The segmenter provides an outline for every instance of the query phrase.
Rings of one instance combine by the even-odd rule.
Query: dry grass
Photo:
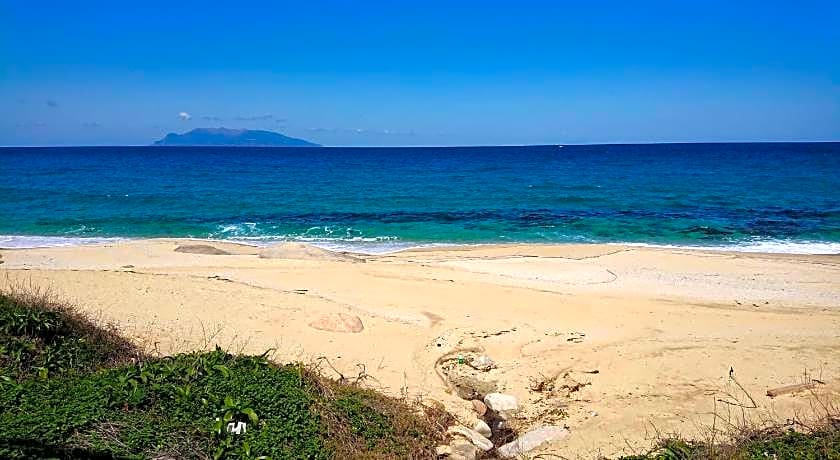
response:
[[[18,327],[27,328],[26,323],[34,323],[51,321],[49,327],[36,331],[20,331],[29,335],[32,342],[36,345],[50,341],[57,336],[64,336],[82,344],[84,348],[93,355],[88,357],[95,361],[89,363],[77,361],[73,363],[76,371],[87,370],[91,366],[114,366],[143,360],[147,355],[144,349],[123,336],[117,324],[110,322],[102,322],[80,311],[48,289],[44,289],[32,284],[12,283],[7,281],[4,286],[0,287],[0,301],[3,307],[4,321],[17,321]],[[11,333],[4,328],[4,334]],[[22,365],[32,364],[24,362]]]
[[[310,364],[299,364],[301,376],[316,388],[323,401],[330,401],[331,407],[321,405],[318,409],[319,416],[332,435],[331,446],[337,458],[370,459],[429,459],[436,445],[444,444],[449,440],[445,430],[457,422],[437,400],[425,405],[422,399],[411,400],[406,397],[391,397],[367,387],[370,382],[378,383],[375,377],[367,373],[365,366],[358,364],[356,375],[345,375],[333,366],[327,357],[320,357]],[[335,402],[342,410],[335,412]]]
[[[632,454],[620,458],[625,460],[668,459],[752,460],[767,459],[823,459],[840,460],[840,399],[835,395],[822,393],[814,390],[809,391],[810,408],[791,417],[782,419],[774,415],[762,415],[754,397],[740,384],[734,374],[730,374],[729,389],[720,397],[715,398],[711,424],[700,426],[700,436],[686,437],[678,433],[662,433],[654,428],[652,449],[646,452]],[[812,379],[806,372],[803,378],[808,381]]]

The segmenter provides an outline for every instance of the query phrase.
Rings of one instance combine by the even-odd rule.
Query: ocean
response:
[[[83,147],[62,148],[0,148],[0,248],[82,244],[134,238],[183,237],[231,240],[260,245],[281,241],[306,241],[326,247],[369,252],[381,252],[422,245],[502,243],[611,243],[793,253],[840,253],[840,143],[736,143],[728,144],[675,144],[428,148]]]

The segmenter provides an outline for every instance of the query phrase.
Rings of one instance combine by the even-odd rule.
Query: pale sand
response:
[[[568,456],[611,455],[647,445],[654,430],[692,434],[712,420],[711,412],[725,413],[726,392],[739,392],[728,379],[730,368],[762,409],[749,411],[754,416],[810,411],[811,393],[766,398],[766,389],[801,382],[805,372],[828,383],[817,391],[824,399],[840,396],[840,257],[718,253],[596,245],[522,245],[416,250],[363,258],[320,257],[318,251],[293,251],[295,259],[262,259],[255,248],[228,243],[182,240],[151,240],[87,247],[3,250],[0,279],[45,285],[94,314],[120,323],[130,335],[154,344],[162,353],[198,348],[216,331],[212,342],[258,354],[276,346],[278,359],[310,362],[323,355],[346,375],[356,375],[360,363],[373,378],[366,381],[395,395],[404,392],[443,402],[455,415],[469,417],[470,403],[447,393],[433,366],[441,355],[459,347],[481,347],[499,366],[488,373],[523,403],[523,426],[559,421],[569,426],[573,435],[550,449]],[[570,371],[573,379],[590,383],[578,392],[546,395],[529,391],[530,379]],[[324,332],[307,326],[323,314],[339,312],[359,316],[365,328],[359,333]],[[209,244],[232,255],[211,255],[174,252],[180,244]],[[570,416],[558,419],[556,408],[563,408]]]

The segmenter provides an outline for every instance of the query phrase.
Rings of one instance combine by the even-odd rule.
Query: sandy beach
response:
[[[566,424],[573,435],[547,449],[568,456],[613,455],[647,447],[656,432],[701,433],[716,412],[724,417],[736,406],[719,401],[750,401],[734,382],[739,382],[759,407],[748,411],[751,418],[812,413],[815,401],[839,397],[840,386],[840,257],[710,252],[601,245],[499,245],[411,250],[383,255],[337,254],[306,247],[286,247],[270,250],[224,242],[160,239],[91,246],[1,250],[0,283],[28,283],[49,288],[100,319],[117,322],[128,335],[162,353],[185,351],[217,344],[232,350],[259,353],[275,348],[275,360],[313,362],[325,356],[336,371],[321,363],[327,373],[355,376],[364,368],[366,383],[389,393],[438,401],[457,416],[469,420],[472,405],[448,385],[453,356],[489,356],[495,363],[493,370],[472,372],[474,378],[518,397],[524,409],[515,422],[522,429],[545,423]],[[816,390],[769,398],[766,390],[811,379],[821,380]]]

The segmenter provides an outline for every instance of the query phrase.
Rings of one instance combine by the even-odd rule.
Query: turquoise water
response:
[[[187,237],[240,240],[260,244],[283,240],[309,241],[326,246],[376,251],[426,244],[518,242],[597,242],[714,247],[781,252],[840,252],[840,143],[751,143],[444,148],[228,148],[127,147],[75,148],[1,148],[0,156],[0,247],[72,244],[112,238]]]

